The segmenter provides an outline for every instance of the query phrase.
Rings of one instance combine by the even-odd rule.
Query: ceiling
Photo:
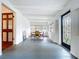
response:
[[[17,8],[31,21],[41,21],[45,20],[45,21],[50,19],[52,17],[60,10],[61,10],[68,1],[69,0],[10,0],[15,6]]]

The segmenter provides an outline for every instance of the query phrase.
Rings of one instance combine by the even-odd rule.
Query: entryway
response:
[[[63,46],[70,50],[71,50],[71,21],[70,14],[70,10],[68,11],[61,16],[61,42]]]
[[[5,5],[3,3],[2,8],[2,51],[8,48],[13,45],[14,39],[14,12],[9,8]]]

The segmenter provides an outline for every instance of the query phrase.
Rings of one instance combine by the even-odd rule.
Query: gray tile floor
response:
[[[35,40],[37,41],[31,40],[27,40],[18,45],[10,48],[4,51],[3,55],[1,57],[0,55],[0,59],[75,59],[74,56],[73,58],[69,52],[68,52],[63,48],[53,43],[51,43],[45,40],[41,41]]]

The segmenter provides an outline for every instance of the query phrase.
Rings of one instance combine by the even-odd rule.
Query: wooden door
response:
[[[13,13],[3,13],[2,16],[2,48],[3,50],[11,46],[12,44],[13,46]]]

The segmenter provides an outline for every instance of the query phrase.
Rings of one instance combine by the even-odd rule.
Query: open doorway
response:
[[[3,51],[13,45],[14,41],[14,13],[11,9],[6,6],[7,5],[2,4],[2,51]]]

